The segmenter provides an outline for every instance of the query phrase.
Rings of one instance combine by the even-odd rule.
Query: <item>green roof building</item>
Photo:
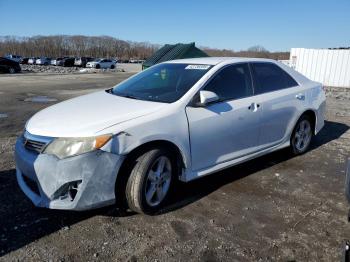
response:
[[[142,68],[143,70],[149,67],[159,63],[171,60],[189,58],[208,57],[208,55],[203,51],[196,47],[194,41],[193,43],[185,44],[180,43],[173,45],[166,44],[161,48],[157,51],[149,58],[143,63]]]

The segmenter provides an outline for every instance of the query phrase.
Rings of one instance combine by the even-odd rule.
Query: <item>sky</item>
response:
[[[66,34],[64,35],[108,35],[124,40],[155,43],[159,44],[183,42],[184,43],[195,42],[197,46],[202,46],[222,49],[243,50],[256,45],[260,45],[271,51],[288,51],[293,47],[320,48],[350,46],[350,0],[222,0],[147,0],[113,0],[0,0],[0,36],[8,35],[23,36]]]

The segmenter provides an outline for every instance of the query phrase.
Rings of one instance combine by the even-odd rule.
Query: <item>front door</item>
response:
[[[246,63],[232,65],[226,66],[213,76],[205,86],[204,90],[215,92],[219,97],[221,101],[210,104],[205,107],[196,107],[188,106],[186,109],[189,125],[190,140],[192,161],[192,170],[197,171],[255,152],[258,144],[260,120],[261,111],[253,96],[252,82],[249,67]]]

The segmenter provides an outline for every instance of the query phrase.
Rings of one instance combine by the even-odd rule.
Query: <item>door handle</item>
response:
[[[298,93],[295,97],[297,98],[295,99],[301,100],[305,100],[305,95],[301,93],[299,95]]]
[[[261,105],[254,102],[249,106],[248,105],[248,110],[251,110],[255,112],[256,110],[257,112],[257,110],[260,106]]]

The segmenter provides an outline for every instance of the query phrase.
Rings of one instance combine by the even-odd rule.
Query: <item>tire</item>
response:
[[[13,74],[17,71],[12,67],[10,67],[8,70],[10,74]]]
[[[132,169],[126,185],[125,194],[128,207],[133,211],[138,213],[151,214],[155,213],[160,210],[166,201],[172,186],[174,184],[176,169],[176,163],[167,149],[159,148],[156,149],[152,149],[138,157],[135,164]]]
[[[116,67],[113,65],[111,65],[110,69],[114,69]]]
[[[293,155],[300,155],[304,153],[309,149],[313,135],[314,126],[313,125],[311,119],[308,115],[302,115],[296,124],[291,136],[290,145],[291,151]]]
[[[100,69],[101,66],[98,64],[96,65],[96,69]]]

